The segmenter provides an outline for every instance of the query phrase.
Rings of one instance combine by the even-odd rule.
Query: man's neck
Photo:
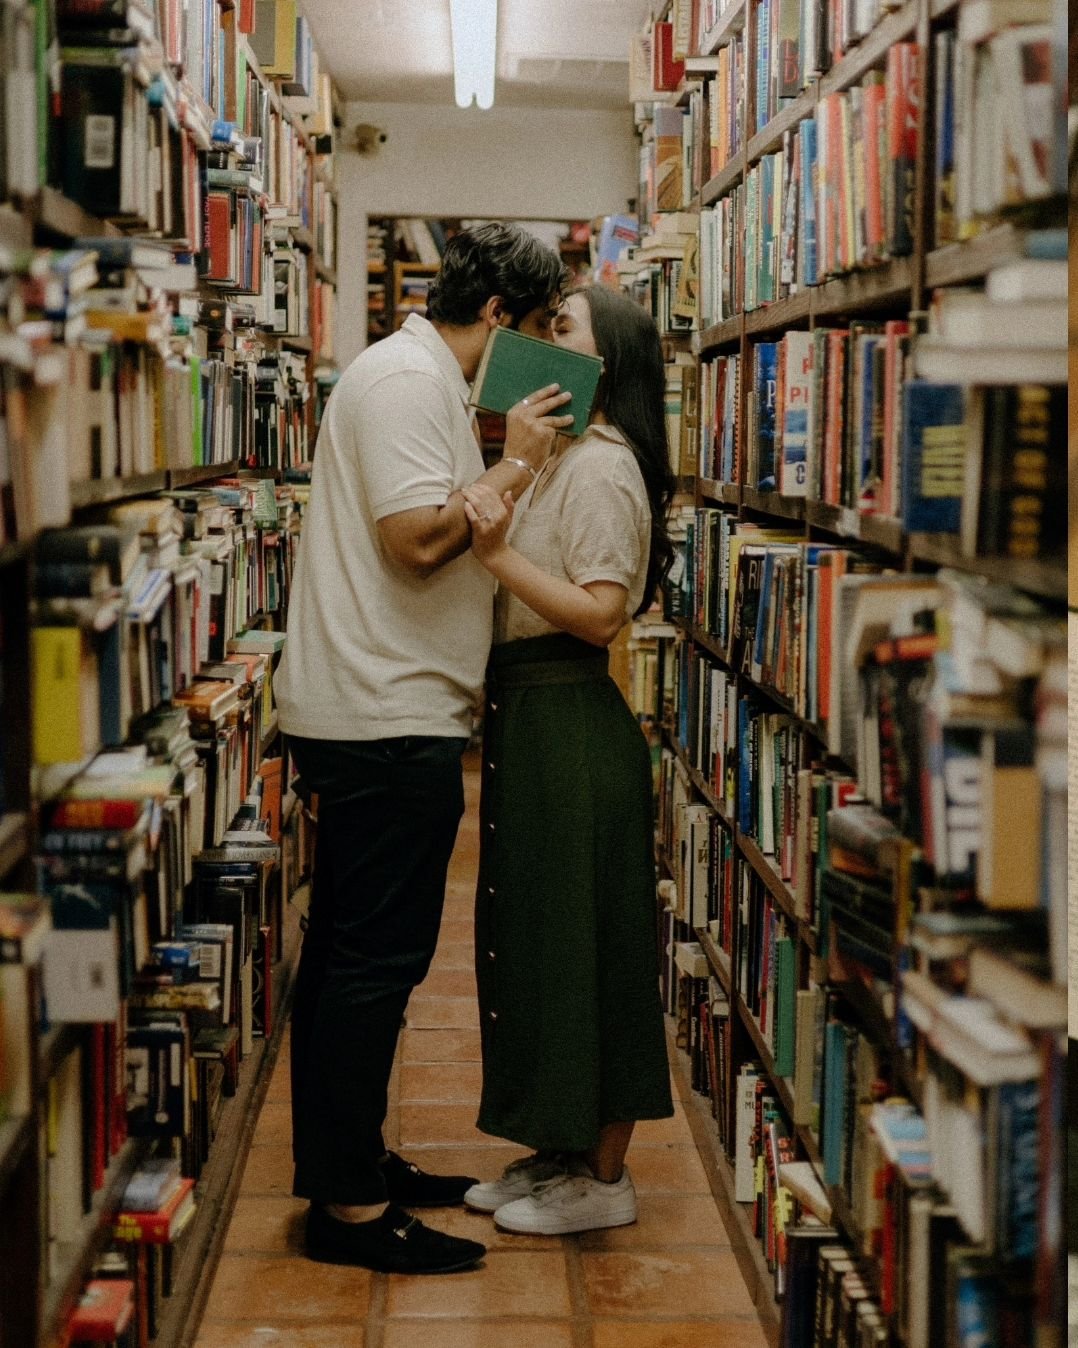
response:
[[[463,326],[459,326],[433,321],[432,326],[449,348],[460,366],[465,380],[470,383],[474,380],[486,341],[487,329],[485,324],[479,323]]]

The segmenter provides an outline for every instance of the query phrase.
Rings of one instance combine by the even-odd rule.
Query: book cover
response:
[[[921,120],[921,53],[917,43],[895,43],[887,52],[887,92],[888,138],[892,187],[889,202],[891,213],[888,223],[888,236],[891,253],[896,256],[909,255],[913,248],[914,181]]]
[[[922,380],[910,380],[902,388],[902,446],[901,451],[903,528],[908,532],[957,534],[960,527],[966,454],[968,450],[964,392],[961,386],[929,383]]]
[[[572,351],[528,336],[508,328],[495,328],[490,335],[472,388],[470,403],[481,410],[505,414],[519,402],[547,385],[556,384],[572,394],[572,401],[556,411],[560,415],[573,415],[573,425],[563,433],[578,436],[582,435],[588,422],[602,370],[602,361],[598,358]]]

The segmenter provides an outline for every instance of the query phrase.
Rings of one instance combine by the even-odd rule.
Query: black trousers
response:
[[[289,737],[289,746],[306,784],[319,794],[319,817],[309,924],[303,943],[292,1015],[291,1057],[294,1195],[322,1203],[369,1205],[385,1201],[386,1189],[379,1161],[386,1151],[382,1134],[387,1105],[387,1091],[401,1023],[411,990],[425,978],[435,949],[442,914],[448,865],[464,806],[461,759],[466,739],[411,736],[373,741],[329,741]]]

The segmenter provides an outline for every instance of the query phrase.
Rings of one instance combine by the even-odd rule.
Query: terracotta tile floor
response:
[[[639,1221],[630,1227],[567,1238],[523,1238],[497,1232],[488,1218],[456,1208],[426,1215],[440,1229],[483,1240],[490,1254],[471,1272],[436,1278],[404,1278],[311,1263],[300,1255],[304,1203],[291,1198],[288,1054],[285,1042],[263,1108],[196,1348],[767,1348],[680,1103],[673,1119],[640,1124],[628,1159],[640,1199]],[[430,975],[411,1001],[392,1085],[386,1140],[432,1170],[492,1177],[524,1151],[478,1132],[474,1125],[480,1058],[471,953],[471,910],[477,855],[477,773],[466,773],[468,808],[452,863],[441,942]]]

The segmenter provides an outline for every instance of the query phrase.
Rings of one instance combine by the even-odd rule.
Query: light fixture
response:
[[[469,107],[474,99],[480,109],[490,109],[494,100],[497,34],[497,0],[450,0],[455,96],[456,104],[463,109]]]

